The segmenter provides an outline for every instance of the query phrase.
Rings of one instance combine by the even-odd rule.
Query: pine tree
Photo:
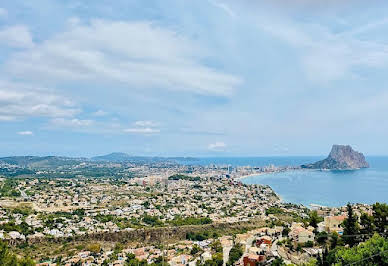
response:
[[[377,203],[373,205],[373,212],[374,224],[376,227],[378,233],[383,234],[387,232],[388,230],[388,205],[384,203],[383,204],[379,203]]]
[[[358,243],[358,239],[357,235],[359,234],[359,226],[357,221],[357,217],[353,212],[352,206],[348,202],[347,207],[348,218],[344,220],[343,224],[344,226],[344,231],[343,235],[345,244],[347,244],[351,247],[352,247]]]

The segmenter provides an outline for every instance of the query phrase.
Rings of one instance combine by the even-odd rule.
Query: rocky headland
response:
[[[342,170],[368,168],[369,166],[368,162],[365,159],[364,155],[361,153],[353,150],[351,146],[347,145],[333,145],[332,149],[329,155],[326,159],[310,164],[300,166],[303,168],[314,169]]]

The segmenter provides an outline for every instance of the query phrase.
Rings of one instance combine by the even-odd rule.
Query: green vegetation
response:
[[[326,249],[321,256],[319,256],[317,261],[317,265],[357,265],[361,266],[376,265],[388,265],[388,240],[382,237],[377,234],[376,233],[373,237],[365,242],[351,248],[342,247],[338,248],[338,247],[330,251]]]
[[[3,197],[20,197],[21,195],[20,191],[17,190],[18,182],[17,180],[11,179],[5,179],[4,183],[3,184],[0,189],[0,196]]]
[[[105,223],[112,222],[117,225],[120,229],[130,228],[134,228],[141,227],[139,222],[137,219],[133,218],[129,219],[126,217],[120,217],[113,215],[106,215],[98,214],[93,218],[100,222]]]
[[[12,178],[20,176],[31,175],[35,174],[35,172],[31,170],[22,168],[0,168],[0,176],[8,177]]]
[[[198,217],[200,218],[195,217],[191,217],[183,218],[179,216],[168,222],[172,225],[176,226],[191,225],[199,225],[210,224],[213,222],[212,219],[211,219],[207,217]]]
[[[221,242],[218,240],[217,240],[213,242],[210,246],[213,252],[216,253],[221,253],[223,250]]]
[[[186,239],[196,241],[202,241],[211,238],[216,238],[220,236],[215,232],[208,231],[206,230],[207,231],[195,232],[188,232],[186,235]]]
[[[343,234],[345,238],[344,239],[345,244],[349,244],[350,248],[357,244],[357,236],[360,232],[359,227],[357,220],[357,217],[353,212],[352,206],[349,202],[347,205],[348,218],[344,220],[343,224],[344,228],[344,232]]]
[[[270,214],[282,214],[286,213],[280,208],[276,207],[269,207],[265,212],[267,216]]]
[[[87,250],[95,254],[98,254],[101,250],[101,245],[98,243],[91,243],[93,244],[89,244],[86,248],[86,250]]]
[[[336,260],[342,262],[338,265],[344,265],[351,264],[355,263],[359,265],[388,265],[388,240],[376,234],[369,240],[364,243],[362,243],[358,246],[349,249],[343,248],[339,249],[336,253]]]
[[[143,266],[148,265],[147,261],[145,260],[139,261],[141,260],[136,259],[135,255],[131,253],[132,254],[127,254],[127,258],[125,262],[125,266]]]
[[[281,258],[276,258],[273,262],[272,260],[271,266],[284,266],[287,264],[285,264],[283,259]]]
[[[326,243],[327,239],[328,241],[329,236],[327,232],[323,231],[324,232],[318,232],[320,233],[316,234],[315,238],[316,240],[319,244],[323,244]]]
[[[388,241],[386,237],[387,236],[388,218],[388,205],[377,203],[373,205],[373,217],[363,213],[360,218],[360,225],[358,222],[358,217],[354,214],[351,204],[347,205],[348,218],[344,220],[343,224],[344,228],[344,233],[341,238],[336,232],[328,236],[330,251],[327,245],[321,257],[319,256],[316,263],[318,265],[379,265],[388,265]],[[317,234],[317,241],[325,244],[327,239],[323,234]],[[350,246],[348,247],[342,246],[346,244]],[[374,233],[373,237],[370,236]]]
[[[26,222],[22,222],[22,223],[16,225],[14,221],[13,223],[12,221],[4,224],[2,224],[0,226],[0,230],[2,230],[6,232],[16,231],[26,236],[30,234],[33,234],[34,232],[33,228],[29,226]]]
[[[203,251],[202,250],[197,244],[194,244],[192,248],[190,253],[191,255],[195,255]]]
[[[215,253],[214,255],[213,253],[212,259],[205,262],[204,265],[207,266],[222,266],[223,264],[223,254],[221,253]]]
[[[322,222],[323,220],[323,218],[319,216],[318,217],[317,211],[313,211],[309,213],[309,219],[308,221],[310,226],[314,227],[316,229],[318,227],[318,223]]]
[[[167,179],[170,180],[179,180],[196,181],[200,181],[200,177],[199,176],[195,177],[187,176],[188,175],[176,174],[171,176]]]
[[[228,260],[227,265],[234,265],[234,263],[240,259],[243,254],[243,250],[241,245],[234,245],[230,251],[229,256],[229,262]]]
[[[157,226],[162,226],[164,225],[163,222],[158,219],[159,218],[155,216],[145,215],[144,215],[142,219],[142,220],[144,223],[149,225],[152,226],[156,227]]]
[[[373,220],[374,226],[375,226],[378,233],[382,234],[387,232],[388,230],[388,221],[387,223],[388,215],[388,205],[386,204],[377,203],[373,205]]]
[[[0,241],[0,265],[7,266],[31,266],[35,265],[35,262],[28,258],[20,258],[22,259],[17,258],[15,254],[11,253],[8,248],[7,244],[2,241]]]

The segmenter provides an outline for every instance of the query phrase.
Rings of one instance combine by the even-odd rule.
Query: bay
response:
[[[304,170],[291,171],[253,176],[242,179],[243,184],[262,184],[271,186],[277,194],[279,194],[284,201],[308,206],[311,204],[316,204],[326,206],[342,206],[349,202],[354,203],[362,203],[371,204],[377,202],[388,202],[388,157],[378,156],[371,156],[366,158],[370,164],[370,168],[366,169],[338,171]],[[192,162],[192,164],[209,165],[213,164],[218,165],[247,166],[264,166],[272,164],[276,166],[297,165],[314,162],[324,157],[307,157],[302,156],[292,157],[238,157],[234,158],[230,157],[201,158],[196,162]]]

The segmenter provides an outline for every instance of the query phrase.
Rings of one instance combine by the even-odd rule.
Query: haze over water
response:
[[[356,203],[366,203],[371,204],[377,202],[388,202],[388,157],[367,157],[367,160],[370,164],[370,168],[350,171],[331,171],[309,170],[292,171],[248,177],[241,181],[246,184],[263,184],[271,186],[282,198],[286,202],[308,205],[313,204],[317,204],[327,206],[344,206],[347,202]],[[313,162],[322,158],[316,157],[262,157],[252,158],[206,158],[200,160],[197,164],[221,164],[242,165],[261,166],[270,164],[279,165],[296,165]]]

